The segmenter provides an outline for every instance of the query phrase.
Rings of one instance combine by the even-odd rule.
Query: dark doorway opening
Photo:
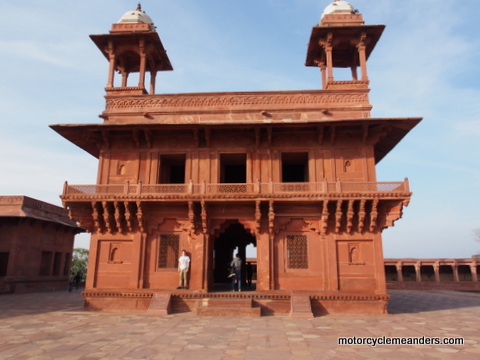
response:
[[[159,183],[164,184],[181,184],[185,183],[185,166],[186,158],[185,154],[172,154],[168,155],[160,155],[160,166]]]
[[[220,154],[220,183],[246,183],[246,154]]]
[[[247,257],[250,255],[247,252],[247,246],[251,244],[256,247],[256,240],[255,236],[248,232],[240,222],[232,222],[226,229],[226,230],[215,239],[213,255],[213,278],[214,282],[213,291],[227,291],[231,289],[231,279],[227,277],[230,274],[229,269],[230,264],[234,255],[237,253],[242,261],[242,290],[254,290],[254,283],[250,288],[246,286],[247,275],[246,268]]]
[[[282,153],[282,182],[308,182],[308,153]]]
[[[9,256],[9,252],[0,252],[0,276],[5,276],[7,275],[8,263]]]
[[[386,282],[387,281],[397,281],[398,279],[397,269],[396,266],[392,265],[385,265]]]

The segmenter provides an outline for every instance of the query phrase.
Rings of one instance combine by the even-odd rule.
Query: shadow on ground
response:
[[[77,311],[83,309],[83,299],[80,288],[79,290],[70,292],[66,291],[44,292],[35,293],[17,294],[0,295],[0,319],[25,315],[59,311]]]
[[[390,314],[414,313],[453,309],[473,307],[477,307],[480,306],[480,293],[476,292],[442,291],[438,290],[389,290],[388,292],[391,296],[388,306],[388,310]]]

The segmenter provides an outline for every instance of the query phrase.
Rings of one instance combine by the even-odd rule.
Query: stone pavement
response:
[[[197,317],[191,313],[162,316],[154,316],[144,313],[87,312],[82,310],[82,299],[79,292],[59,292],[0,296],[0,359],[186,359],[190,360],[239,359],[263,360],[306,359],[480,359],[480,293],[466,293],[442,291],[418,291],[396,290],[390,292],[392,296],[389,307],[390,315],[366,316],[329,315],[310,319],[293,319],[287,316],[272,316],[257,318],[213,317]],[[337,345],[339,336],[346,337],[463,337],[465,345]]]

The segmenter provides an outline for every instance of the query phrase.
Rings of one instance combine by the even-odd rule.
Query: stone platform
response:
[[[0,296],[0,359],[31,360],[56,359],[134,359],[171,360],[175,359],[216,360],[247,360],[376,359],[478,359],[480,355],[480,294],[448,291],[416,291],[394,290],[388,292],[391,296],[388,307],[390,315],[330,315],[312,318],[293,318],[289,316],[231,317],[196,316],[193,312],[163,316],[154,316],[145,312],[111,312],[84,311],[83,298],[79,292],[64,292],[6,295]],[[354,337],[464,337],[464,345],[386,345],[382,346],[354,345],[338,345],[338,337]]]
[[[153,311],[164,314],[191,312],[200,315],[232,315],[243,316],[282,315],[288,314],[299,317],[310,317],[331,314],[386,314],[389,295],[377,295],[369,293],[356,292],[352,293],[342,292],[284,291],[201,292],[193,290],[90,290],[83,292],[86,310],[116,311]]]

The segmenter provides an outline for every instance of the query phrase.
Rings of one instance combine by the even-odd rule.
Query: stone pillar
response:
[[[260,291],[269,290],[270,284],[270,241],[268,233],[259,233],[256,235],[257,241],[257,276],[256,289]]]
[[[403,282],[402,264],[402,263],[400,262],[396,264],[397,273],[398,279],[399,282]]]
[[[421,263],[417,262],[415,265],[416,279],[417,282],[421,282],[422,281],[421,274]]]
[[[92,290],[95,286],[95,280],[97,263],[98,249],[99,244],[98,240],[98,236],[96,233],[92,233],[90,240],[89,257],[89,265],[87,269],[85,288],[87,290]]]
[[[146,56],[144,40],[142,39],[140,42],[140,57],[139,82],[138,86],[141,88],[145,88],[145,82],[146,62]]]
[[[440,282],[440,275],[439,270],[440,266],[438,262],[437,261],[434,265],[434,270],[435,282]]]
[[[107,87],[112,87],[114,86],[114,82],[115,62],[115,55],[113,51],[113,45],[111,41],[110,41],[108,46],[109,66],[109,72],[108,76]]]
[[[454,281],[457,282],[459,282],[459,277],[458,268],[457,264],[453,264],[452,266],[453,270]]]
[[[150,93],[151,95],[155,94],[156,77],[157,73],[156,71],[152,70],[150,76],[151,76],[150,83]]]
[[[201,269],[197,277],[197,283],[194,283],[203,291],[207,291],[213,288],[214,282],[212,267],[212,262],[210,258],[213,252],[213,244],[212,242],[216,241],[210,235],[202,233],[203,234],[198,235],[195,241],[190,241],[194,244],[195,252],[195,258],[194,260],[199,262]]]
[[[123,72],[122,73],[122,85],[120,86],[125,87],[127,86],[128,74],[129,73]]]
[[[146,257],[146,242],[147,234],[139,233],[139,238],[135,241],[138,241],[139,245],[138,246],[139,253],[138,257],[139,259],[139,263],[137,279],[138,279],[137,286],[139,289],[144,288],[145,271],[146,271],[145,267]]]
[[[472,277],[472,281],[474,282],[478,282],[478,276],[476,263],[471,263],[470,266]]]
[[[321,73],[322,89],[326,89],[327,78],[326,77],[326,67],[325,65],[321,65],[320,67]]]
[[[365,32],[361,34],[361,37],[359,43],[358,41],[357,48],[359,57],[359,61],[361,70],[361,80],[364,81],[368,81],[367,67],[366,62],[367,64],[366,47],[366,38],[367,36]]]
[[[352,75],[352,79],[355,81],[359,80],[358,79],[357,68],[356,66],[352,66],[351,69]]]
[[[334,81],[333,72],[333,65],[332,48],[331,46],[327,46],[326,50],[327,66],[327,78],[328,82],[332,82]]]
[[[145,254],[144,253],[144,247],[146,239],[146,234],[140,231],[138,231],[133,234],[132,240],[132,259],[134,259],[131,269],[129,280],[129,285],[128,287],[133,289],[137,288],[143,288],[143,279]],[[137,266],[133,266],[136,262]]]
[[[325,51],[326,58],[327,78],[327,82],[330,82],[334,80],[333,75],[333,53],[332,55],[333,49],[332,42],[333,38],[333,34],[332,33],[328,33],[326,41],[321,43]]]

